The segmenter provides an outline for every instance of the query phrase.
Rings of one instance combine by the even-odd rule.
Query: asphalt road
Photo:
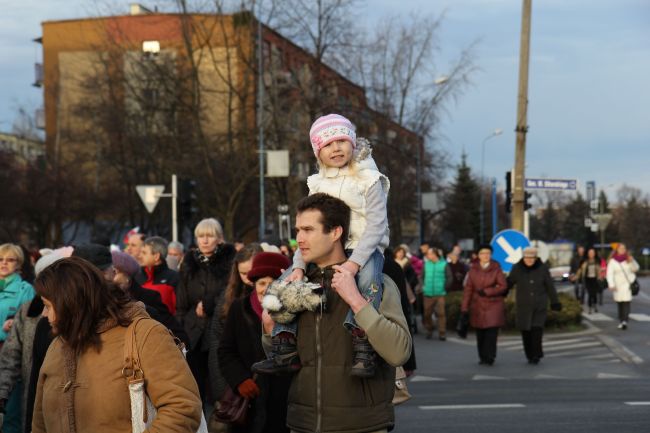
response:
[[[396,433],[425,432],[496,432],[500,433],[521,432],[650,433],[650,277],[641,280],[642,293],[633,300],[629,330],[619,331],[616,306],[608,292],[598,314],[583,315],[586,328],[578,333],[546,334],[544,340],[545,357],[537,367],[527,364],[518,334],[500,335],[496,363],[493,367],[478,366],[474,335],[463,340],[450,336],[446,342],[425,339],[416,334],[415,340],[418,369],[408,383],[413,399],[396,408]]]

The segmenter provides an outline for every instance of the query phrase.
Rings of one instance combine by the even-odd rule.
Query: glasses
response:
[[[3,257],[5,258],[0,258],[0,263],[4,262],[9,263],[16,263],[17,261],[17,259],[12,257]]]

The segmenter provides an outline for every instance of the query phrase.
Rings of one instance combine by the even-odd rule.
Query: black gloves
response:
[[[457,325],[456,330],[459,337],[465,339],[467,336],[469,325],[469,313],[463,311],[460,315]]]
[[[562,304],[558,302],[556,303],[552,303],[551,306],[551,310],[554,311],[558,312],[562,310]]]

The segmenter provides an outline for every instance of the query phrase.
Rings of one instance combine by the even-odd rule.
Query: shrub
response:
[[[561,311],[557,312],[548,309],[545,329],[562,329],[580,324],[582,317],[582,308],[579,302],[575,298],[568,294],[559,292],[558,297],[563,306]],[[460,314],[462,299],[462,292],[450,292],[446,297],[446,303],[447,325],[448,329],[455,330]],[[516,289],[512,289],[505,300],[506,322],[504,329],[515,329],[516,318],[515,307]]]

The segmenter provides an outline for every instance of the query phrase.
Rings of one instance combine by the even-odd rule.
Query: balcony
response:
[[[42,63],[35,63],[34,66],[34,75],[35,79],[33,84],[31,84],[35,87],[42,87],[43,83],[43,67]]]

